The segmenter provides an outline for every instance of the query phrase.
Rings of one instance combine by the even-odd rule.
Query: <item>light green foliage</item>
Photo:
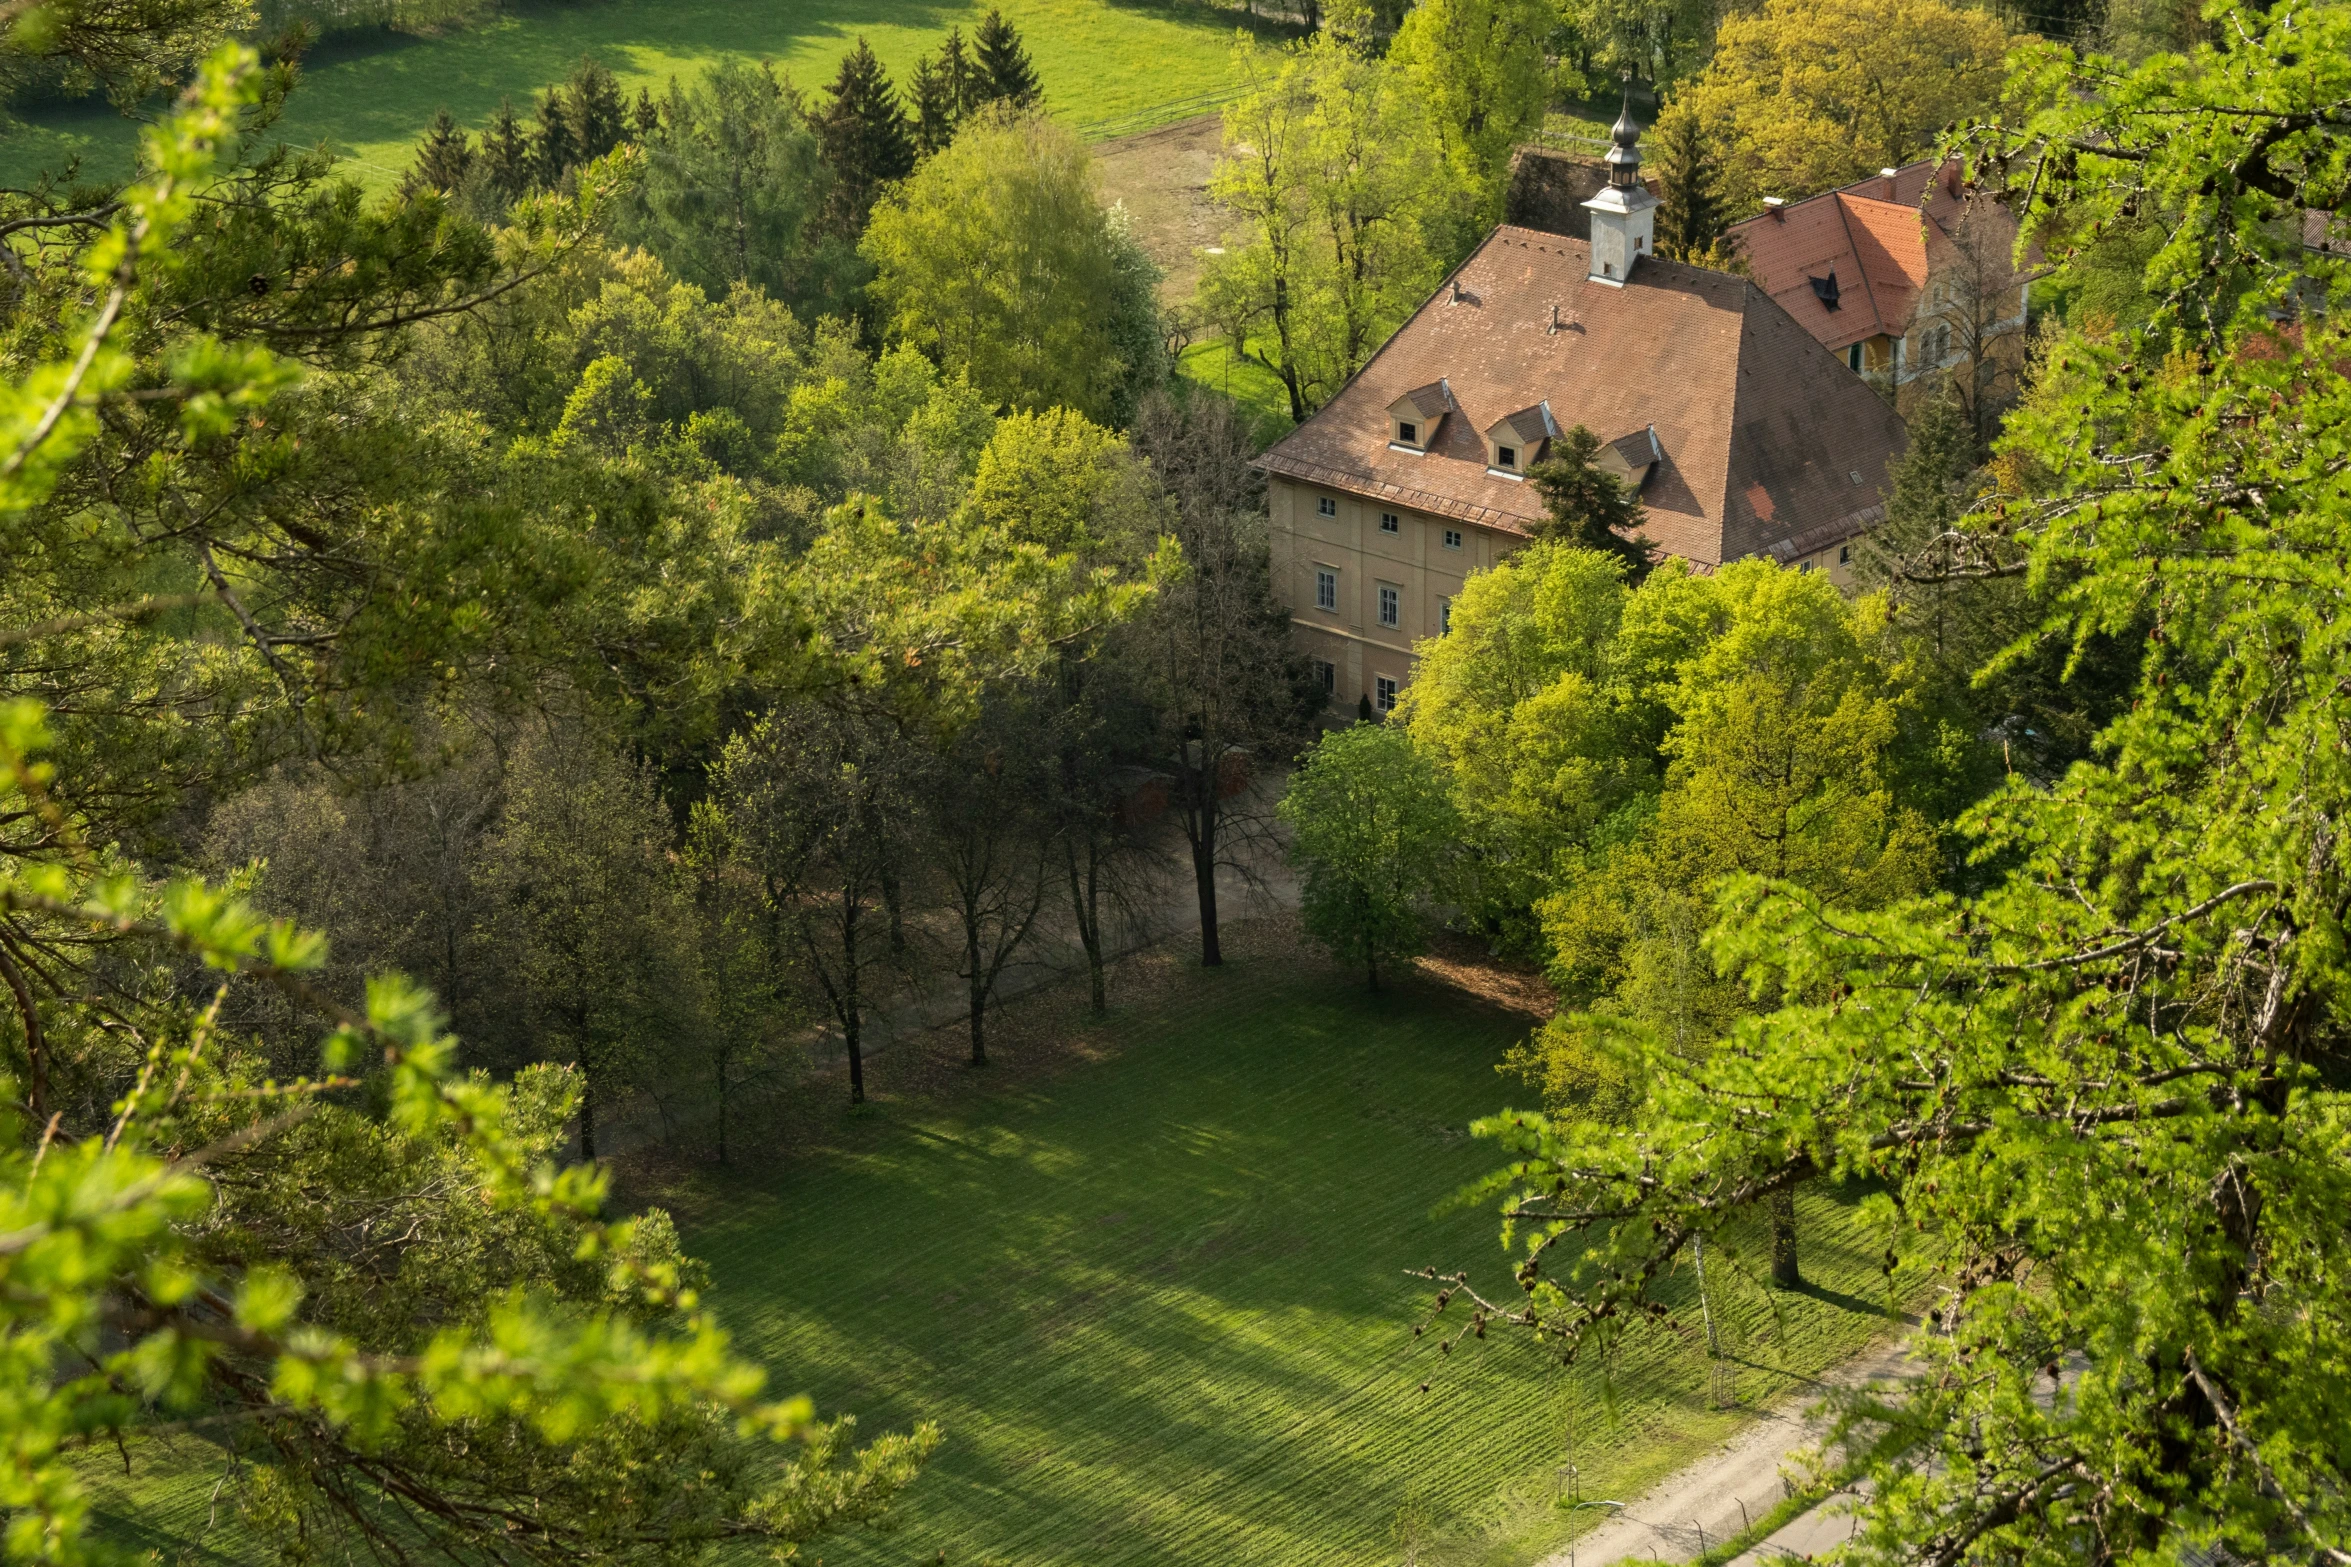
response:
[[[1930,886],[1936,865],[1933,831],[1913,802],[1936,781],[1908,743],[1916,677],[1885,630],[1882,601],[1847,602],[1822,576],[1746,561],[1702,579],[1671,563],[1629,590],[1621,557],[1546,540],[1465,584],[1449,635],[1424,645],[1421,671],[1402,702],[1402,722],[1444,771],[1464,825],[1463,906],[1500,937],[1543,952],[1571,1007],[1522,1058],[1556,1097],[1609,1076],[1590,1048],[1585,1006],[1662,1029],[1687,1050],[1707,1042],[1742,1008],[1739,994],[1700,947],[1713,889],[1727,876],[1762,872],[1872,906]]]
[[[1043,414],[1015,413],[1004,419],[980,454],[966,503],[970,519],[1015,541],[1036,544],[1055,551],[1098,551],[1111,536],[1135,529],[1134,517],[1108,518],[1105,511],[1141,512],[1146,523],[1154,489],[1130,460],[1125,441],[1081,415],[1059,407]]]
[[[1466,198],[1458,231],[1443,250],[1457,258],[1499,217],[1510,152],[1541,121],[1548,91],[1543,45],[1555,24],[1555,12],[1538,0],[1423,0],[1407,13],[1387,56],[1423,113],[1452,178]]]
[[[1308,933],[1342,962],[1363,967],[1372,988],[1379,988],[1382,962],[1415,954],[1423,943],[1424,906],[1441,887],[1459,827],[1444,777],[1418,752],[1402,727],[1360,725],[1328,734],[1311,750],[1283,796],[1279,812],[1292,831],[1291,857],[1303,869],[1302,916]]]
[[[1419,303],[1435,280],[1449,194],[1441,172],[1425,155],[1426,120],[1397,70],[1325,35],[1275,51],[1246,40],[1235,46],[1235,71],[1246,91],[1225,113],[1223,152],[1210,185],[1212,197],[1247,223],[1247,241],[1207,260],[1200,287],[1201,308],[1233,344],[1246,345],[1283,379],[1293,419],[1301,419],[1336,392]]]
[[[1623,72],[1659,85],[1676,81],[1704,59],[1713,41],[1718,11],[1700,0],[1566,0],[1560,7],[1560,28],[1551,41],[1552,48],[1575,73],[1569,87],[1602,104],[1613,99]]]
[[[1674,95],[1659,123],[1658,136],[1667,142],[1687,134],[1671,123],[1687,116],[1699,122],[1697,136],[1718,151],[1720,200],[1726,220],[1736,222],[1761,213],[1764,196],[1798,199],[1928,155],[1940,128],[1991,109],[1999,98],[2005,36],[1993,12],[1932,0],[1768,0],[1760,9],[1723,20],[1707,67]]]
[[[767,69],[723,61],[689,88],[672,77],[657,133],[643,139],[643,172],[615,219],[616,237],[654,250],[677,276],[720,298],[735,284],[750,283],[805,317],[845,311],[863,275],[852,238],[818,230],[831,182],[800,95]]]
[[[875,206],[860,249],[876,270],[870,290],[891,337],[919,348],[996,403],[1037,411],[1061,405],[1110,423],[1130,418],[1137,398],[1164,375],[1164,351],[1154,340],[1144,354],[1123,323],[1154,311],[1147,273],[1133,262],[1133,241],[1108,217],[1094,193],[1087,154],[1073,133],[1043,117],[995,105],[964,124],[949,149],[930,158]],[[1114,340],[1126,353],[1104,350]]]
[[[1996,490],[1966,516],[1962,565],[2025,572],[2061,635],[2137,638],[2138,682],[2091,755],[2045,789],[2016,779],[1969,815],[1962,829],[2000,875],[1986,891],[1855,911],[1780,880],[1735,883],[1710,943],[1767,1007],[1695,1062],[1628,1034],[1610,1046],[1649,1093],[1629,1122],[1509,1113],[1485,1125],[1516,1162],[1500,1176],[1525,1293],[1486,1303],[1584,1353],[1623,1341],[1683,1249],[1753,1203],[1821,1174],[1876,1181],[1896,1288],[1932,1289],[1933,1310],[1910,1346],[1923,1374],[1900,1399],[1850,1402],[1844,1432],[1873,1439],[1853,1561],[2155,1562],[2205,1558],[2330,1560],[2351,1546],[2351,1260],[2340,1215],[2351,1200],[2351,1144],[2341,1089],[2350,1003],[2340,823],[2351,804],[2339,606],[2351,574],[2351,405],[2342,264],[2293,253],[2299,209],[2342,204],[2347,153],[2333,130],[2351,96],[2351,24],[2337,7],[2229,12],[2211,47],[2130,67],[2038,45],[2018,57],[2019,120],[1972,133],[1987,176],[2008,156],[2014,201],[2054,191],[2084,218],[2154,207],[2179,219],[2146,273],[2154,318],[2113,334],[2068,333],[2054,341],[1995,455]],[[2300,296],[2291,332],[2270,314]]]

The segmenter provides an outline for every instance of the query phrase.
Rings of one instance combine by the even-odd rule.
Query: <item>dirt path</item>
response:
[[[1786,1499],[1791,1459],[1825,1435],[1826,1423],[1805,1415],[1825,1388],[1861,1386],[1900,1378],[1905,1364],[1899,1343],[1871,1350],[1830,1374],[1821,1386],[1769,1413],[1724,1448],[1673,1475],[1568,1548],[1546,1559],[1539,1567],[1604,1567],[1617,1562],[1685,1562],[1737,1535]],[[1747,1567],[1771,1559],[1807,1556],[1845,1541],[1853,1524],[1837,1498],[1831,1498],[1738,1559],[1733,1567]]]
[[[1096,145],[1092,151],[1098,185],[1105,202],[1124,202],[1139,242],[1165,274],[1160,293],[1163,303],[1175,305],[1190,301],[1198,279],[1200,250],[1222,242],[1225,216],[1208,199],[1207,187],[1221,140],[1221,114],[1211,113]]]

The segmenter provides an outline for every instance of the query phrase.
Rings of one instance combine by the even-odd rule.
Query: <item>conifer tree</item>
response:
[[[824,222],[829,232],[852,237],[862,232],[876,196],[884,183],[904,177],[913,170],[915,151],[905,117],[884,68],[862,35],[844,61],[817,114],[814,125],[824,159],[835,179],[827,203]]]
[[[564,90],[559,86],[549,90],[537,103],[537,123],[531,135],[529,167],[533,183],[550,188],[558,184],[564,172],[578,161],[578,143],[574,108]]]
[[[943,149],[952,141],[957,117],[953,88],[946,74],[932,57],[924,56],[916,64],[911,92],[913,145],[917,156],[927,157]]]
[[[482,139],[480,159],[488,184],[510,202],[527,192],[533,184],[531,143],[509,98],[502,101]]]
[[[1625,562],[1629,577],[1636,582],[1648,571],[1649,544],[1640,531],[1645,515],[1636,496],[1594,461],[1603,443],[1590,431],[1579,424],[1554,441],[1550,457],[1528,469],[1527,479],[1543,499],[1549,516],[1535,527],[1539,538],[1563,538],[1582,547],[1610,554]]]
[[[1720,174],[1712,145],[1697,115],[1663,115],[1657,125],[1663,205],[1658,215],[1658,249],[1671,258],[1702,265],[1726,227],[1720,196]]]
[[[975,62],[962,36],[960,26],[951,29],[939,52],[939,70],[945,86],[952,122],[958,124],[986,100],[983,74]]]
[[[647,88],[641,86],[638,98],[630,117],[630,137],[640,143],[652,141],[659,133],[661,126],[659,109]]]
[[[1000,10],[991,9],[976,33],[976,56],[982,101],[1005,100],[1020,108],[1032,107],[1040,98],[1040,88],[1034,67],[1016,29],[1002,17]]]
[[[582,58],[568,82],[566,95],[572,114],[572,128],[576,146],[574,162],[584,163],[607,155],[629,135],[628,106],[614,75],[591,58]]]
[[[431,127],[421,141],[413,164],[401,187],[404,194],[412,195],[425,191],[449,192],[458,188],[471,168],[475,155],[470,136],[457,125],[448,109],[444,107],[438,111]]]

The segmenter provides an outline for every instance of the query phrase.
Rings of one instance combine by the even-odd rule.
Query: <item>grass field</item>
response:
[[[1524,1563],[1587,1517],[1556,1505],[1573,1461],[1585,1496],[1623,1497],[1730,1433],[1743,1416],[1709,1409],[1702,1355],[1658,1334],[1608,1368],[1561,1376],[1524,1344],[1501,1335],[1445,1360],[1409,1330],[1425,1295],[1405,1267],[1468,1264],[1493,1288],[1510,1289],[1490,1212],[1444,1209],[1447,1197],[1494,1162],[1463,1126],[1515,1094],[1491,1069],[1528,1020],[1423,979],[1376,998],[1348,978],[1274,954],[1182,978],[1144,1014],[1116,1016],[1097,1042],[1113,1056],[988,1098],[894,1105],[847,1129],[835,1148],[757,1181],[697,1187],[686,1220],[688,1244],[714,1268],[716,1303],[745,1348],[829,1410],[855,1411],[869,1432],[931,1416],[949,1442],[906,1503],[898,1531],[825,1543],[828,1564],[1012,1562],[1032,1567],[1188,1562],[1234,1567],[1395,1561],[1399,1515],[1420,1515],[1452,1544],[1420,1559]],[[1827,1287],[1776,1297],[1750,1286],[1719,1299],[1742,1361],[1738,1394],[1765,1400],[1887,1330],[1874,1299],[1873,1245],[1844,1206],[1819,1198],[1804,1205],[1808,1272]]]
[[[875,1060],[877,1086],[910,1071],[902,1097],[804,1129],[813,1148],[756,1176],[672,1182],[689,1246],[714,1269],[713,1301],[746,1352],[869,1434],[934,1417],[948,1440],[888,1531],[828,1539],[808,1554],[836,1567],[1016,1563],[1021,1567],[1300,1567],[1400,1562],[1399,1523],[1417,1519],[1421,1564],[1527,1564],[1597,1515],[1563,1501],[1628,1497],[1735,1431],[1747,1415],[1711,1407],[1709,1370],[1695,1344],[1653,1333],[1605,1367],[1563,1374],[1507,1333],[1444,1358],[1410,1331],[1426,1293],[1405,1267],[1468,1265],[1491,1288],[1510,1288],[1491,1213],[1446,1204],[1494,1155],[1464,1135],[1467,1120],[1523,1093],[1491,1069],[1529,1020],[1423,975],[1377,998],[1262,927],[1240,926],[1221,973],[1162,958],[1148,986],[1121,971],[1128,1007],[1093,1028],[1067,1020],[998,1037],[999,1074],[980,1081],[952,1066],[952,1029],[919,1072],[895,1050]],[[1807,1291],[1774,1296],[1736,1277],[1740,1247],[1709,1252],[1710,1277],[1741,1403],[1751,1410],[1885,1332],[1870,1240],[1847,1205],[1813,1195],[1802,1202]],[[226,1455],[203,1440],[91,1457],[107,1533],[172,1565],[257,1561],[259,1554],[213,1497]]]
[[[531,94],[564,77],[584,54],[614,69],[632,95],[640,84],[659,92],[671,74],[691,78],[720,58],[768,59],[806,88],[823,84],[855,37],[863,34],[898,80],[956,24],[969,36],[989,5],[961,0],[515,0],[500,16],[478,29],[430,39],[394,33],[337,35],[318,46],[276,135],[297,146],[327,143],[372,184],[397,178],[437,109],[445,105],[466,126],[477,129],[509,95],[527,116]],[[1173,0],[1000,0],[1035,59],[1051,111],[1077,123],[1117,120],[1123,132],[1157,123],[1148,111],[1168,105],[1167,120],[1200,110],[1181,103],[1222,89],[1239,13]],[[0,181],[16,185],[78,153],[92,175],[127,169],[134,129],[101,103],[39,112],[0,141]]]

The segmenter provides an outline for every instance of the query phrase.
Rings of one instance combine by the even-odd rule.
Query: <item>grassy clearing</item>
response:
[[[431,39],[393,33],[337,35],[313,51],[301,87],[274,134],[296,146],[325,143],[352,162],[354,172],[373,185],[396,179],[437,109],[446,106],[468,128],[480,128],[505,96],[527,113],[531,94],[564,77],[584,54],[613,68],[631,94],[642,84],[658,93],[672,74],[691,80],[720,58],[769,59],[804,87],[822,86],[856,36],[864,35],[900,82],[953,25],[970,35],[989,5],[972,0],[516,0],[499,17],[474,30]],[[1166,120],[1201,112],[1183,101],[1222,90],[1228,78],[1231,41],[1242,16],[1204,5],[1133,0],[1002,0],[1002,9],[1024,35],[1054,113],[1078,123],[1119,118],[1128,129],[1148,129],[1155,106],[1170,105]],[[0,179],[15,185],[78,154],[93,176],[127,170],[134,128],[101,103],[41,111],[0,141]]]
[[[1060,1564],[1369,1562],[1393,1558],[1400,1516],[1420,1516],[1443,1540],[1423,1561],[1526,1562],[1594,1517],[1559,1506],[1561,1496],[1625,1497],[1733,1432],[1744,1416],[1708,1408],[1704,1359],[1685,1343],[1654,1333],[1610,1365],[1563,1376],[1505,1334],[1444,1359],[1409,1327],[1424,1298],[1406,1266],[1469,1264],[1489,1288],[1509,1289],[1490,1213],[1445,1207],[1447,1197],[1494,1161],[1462,1128],[1512,1093],[1491,1069],[1527,1020],[1422,978],[1375,998],[1347,978],[1274,949],[1217,972],[1187,972],[1148,1008],[1115,1016],[1091,1045],[1109,1058],[960,1103],[905,1101],[838,1127],[830,1148],[758,1180],[695,1183],[686,1197],[688,1244],[714,1268],[716,1303],[745,1348],[826,1409],[855,1411],[868,1431],[937,1417],[950,1439],[891,1534],[826,1542],[826,1561]],[[1873,1304],[1872,1244],[1846,1206],[1812,1197],[1803,1206],[1812,1293],[1776,1297],[1734,1281],[1735,1253],[1709,1263],[1748,1403],[1772,1398],[1886,1330]]]
[[[1277,374],[1261,362],[1236,353],[1228,341],[1220,338],[1187,346],[1178,358],[1178,374],[1232,398],[1250,421],[1262,448],[1293,429],[1286,390]]]
[[[1564,1374],[1506,1333],[1443,1356],[1409,1331],[1427,1298],[1407,1266],[1468,1266],[1490,1290],[1510,1288],[1491,1213],[1446,1203],[1494,1160],[1464,1124],[1518,1094],[1491,1069],[1529,1021],[1426,972],[1375,998],[1262,922],[1232,927],[1228,968],[1207,973],[1160,954],[1121,967],[1122,1010],[1088,1026],[1055,994],[1024,1001],[991,1048],[1001,1065],[982,1079],[959,1069],[954,1030],[875,1058],[878,1104],[858,1116],[819,1110],[788,1133],[800,1156],[731,1177],[671,1171],[669,1193],[739,1345],[828,1413],[855,1412],[868,1433],[936,1417],[949,1441],[889,1532],[829,1539],[814,1553],[835,1567],[899,1567],[912,1562],[1239,1567],[1396,1562],[1409,1523],[1420,1563],[1520,1567],[1600,1517],[1564,1503],[1631,1496],[1737,1431],[1748,1415],[1712,1408],[1688,1279],[1677,1281],[1690,1339],[1648,1333],[1611,1364]],[[1800,1203],[1810,1291],[1774,1296],[1737,1276],[1761,1237],[1709,1250],[1709,1278],[1743,1406],[1775,1400],[1885,1332],[1871,1239],[1847,1205],[1810,1193]],[[102,1524],[116,1543],[195,1567],[262,1560],[214,1490],[228,1460],[212,1443],[188,1437],[90,1456]]]

